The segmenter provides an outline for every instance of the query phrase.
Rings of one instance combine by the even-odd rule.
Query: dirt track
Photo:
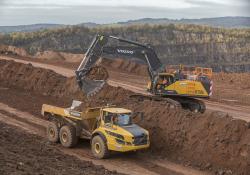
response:
[[[147,78],[143,77],[144,76],[130,75],[125,73],[113,71],[109,71],[110,77],[108,81],[108,84],[112,86],[118,87],[119,86],[137,93],[147,94],[146,88]],[[220,111],[229,114],[235,118],[244,120],[248,122],[250,121],[250,109],[248,106],[240,105],[229,105],[217,102],[205,100],[206,106],[208,110],[216,111]],[[33,66],[38,67],[49,69],[55,71],[55,72],[67,77],[71,77],[75,76],[74,70],[68,68],[60,67],[53,65],[42,63],[37,62],[18,59],[6,56],[1,56],[0,54],[0,59],[11,60],[22,63],[27,64],[31,63]]]

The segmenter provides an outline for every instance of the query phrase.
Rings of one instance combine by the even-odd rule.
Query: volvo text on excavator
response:
[[[148,70],[150,81],[148,84],[148,91],[151,95],[138,95],[142,97],[160,100],[166,100],[175,105],[201,113],[205,112],[205,105],[203,101],[198,98],[208,98],[212,93],[212,84],[211,77],[205,74],[199,73],[195,78],[191,79],[188,75],[183,73],[181,68],[173,72],[168,72],[165,65],[162,64],[155,51],[151,45],[147,44],[143,44],[133,41],[112,36],[103,35],[97,34],[94,38],[87,51],[84,58],[76,71],[76,76],[78,84],[85,94],[89,95],[93,95],[102,88],[108,77],[106,69],[101,69],[106,75],[101,79],[92,79],[88,76],[92,69],[100,68],[97,64],[103,54],[123,57],[136,58],[143,60],[148,66]],[[117,44],[114,46],[110,45],[110,43]]]

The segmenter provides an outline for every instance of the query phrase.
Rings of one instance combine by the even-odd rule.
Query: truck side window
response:
[[[107,123],[111,123],[112,114],[107,112],[106,113],[104,117],[104,122]]]

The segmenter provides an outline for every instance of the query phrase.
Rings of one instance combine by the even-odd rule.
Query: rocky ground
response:
[[[102,166],[98,166],[88,161],[84,161],[80,160],[73,156],[66,155],[56,148],[43,138],[38,136],[29,134],[19,129],[1,122],[0,123],[0,168],[0,175],[8,175],[12,174],[19,175],[35,174],[38,175],[57,174],[68,175],[66,174],[79,175],[91,175],[89,174],[98,175],[115,175],[120,173],[108,171]]]

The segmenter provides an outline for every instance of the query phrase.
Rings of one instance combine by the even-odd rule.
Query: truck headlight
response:
[[[119,139],[124,140],[124,136],[110,131],[105,130],[106,133]]]
[[[118,144],[120,144],[125,145],[125,141],[121,140],[116,138],[117,139],[115,139]]]

